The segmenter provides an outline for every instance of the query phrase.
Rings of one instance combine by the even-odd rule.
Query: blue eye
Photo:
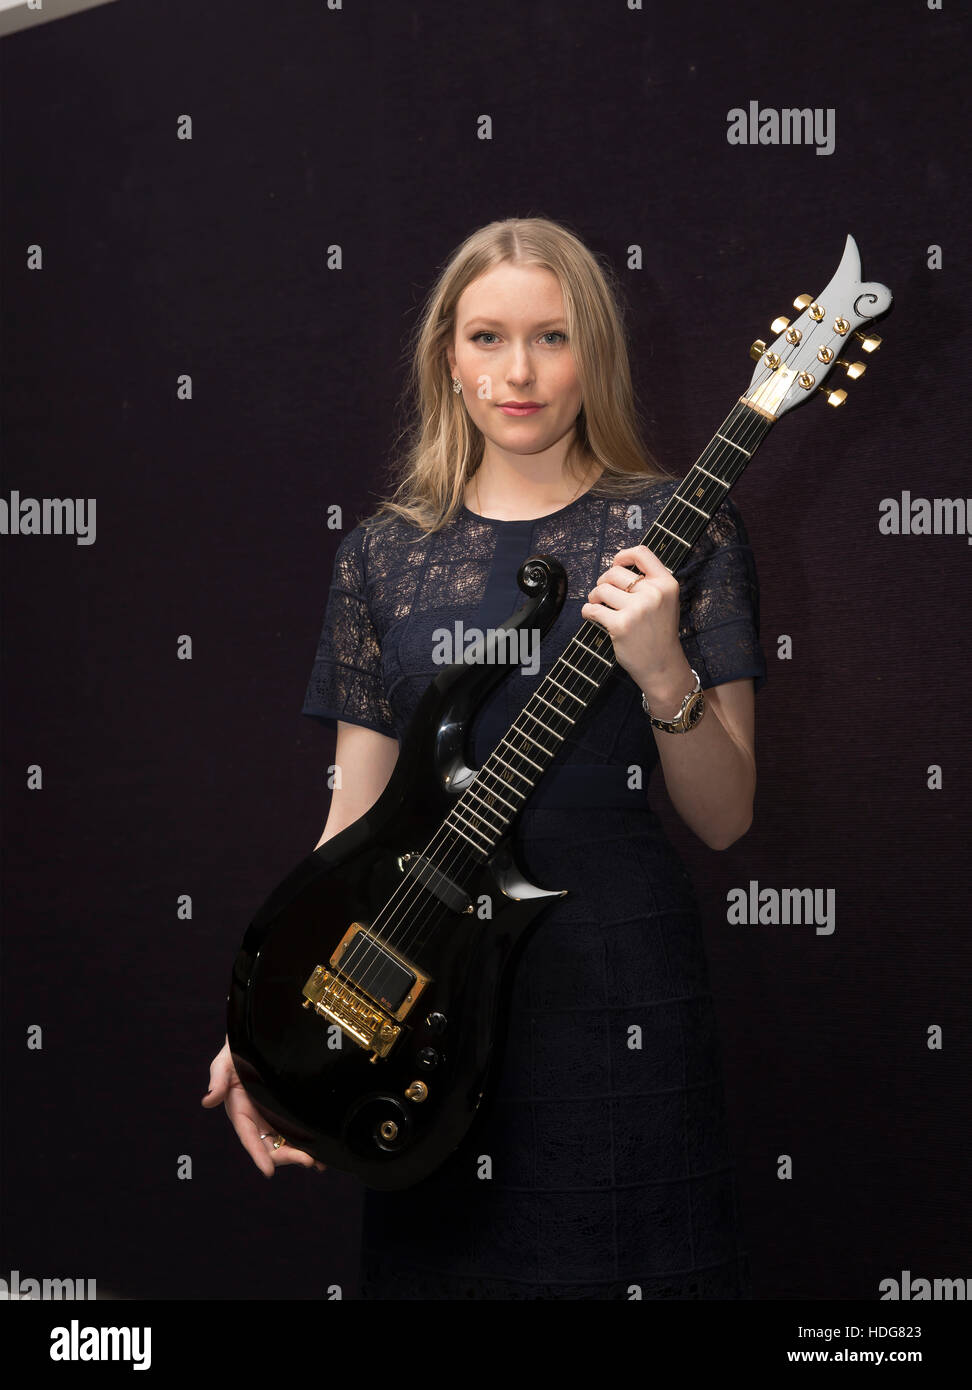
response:
[[[485,337],[496,338],[496,334],[487,330],[482,330],[472,335],[471,341],[476,341]],[[567,341],[566,334],[560,331],[550,331],[541,335],[544,338],[558,338],[565,342]]]

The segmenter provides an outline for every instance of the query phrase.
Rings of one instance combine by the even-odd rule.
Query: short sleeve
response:
[[[680,640],[689,663],[698,672],[702,689],[751,676],[756,692],[767,682],[767,666],[759,635],[759,589],[755,561],[741,514],[728,496],[714,514],[685,566],[676,572],[681,588]]]
[[[367,727],[393,738],[398,736],[383,684],[380,643],[366,596],[366,559],[367,533],[361,525],[344,537],[336,553],[323,625],[301,713],[335,730],[338,720]]]

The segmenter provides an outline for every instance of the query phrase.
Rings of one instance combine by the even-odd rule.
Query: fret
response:
[[[498,828],[491,824],[490,817],[495,817],[502,821],[508,819],[496,808],[491,806],[481,798],[477,798],[485,808],[485,811],[480,811],[470,804],[467,798],[475,795],[472,785],[459,797],[456,804],[457,808],[463,808],[478,822],[492,829]]]
[[[537,692],[535,692],[533,698],[540,700],[550,708],[559,716],[569,721],[573,725],[576,721],[556,706],[552,704]]]
[[[580,675],[591,684],[597,686],[598,682],[574,666],[567,658],[562,656],[559,660],[576,672],[576,674]],[[571,641],[578,641],[576,637]]]
[[[456,817],[472,830],[475,834],[479,835],[490,844],[490,837],[483,834],[482,830],[476,825],[459,814],[459,806],[461,802],[451,810],[450,815]],[[490,825],[484,819],[483,823],[491,830],[495,830],[497,828]],[[465,809],[470,810],[470,814],[477,817],[477,819],[483,819],[467,807]]]
[[[556,680],[551,674],[545,679],[562,691],[571,698],[586,708],[584,702],[580,697]]]
[[[495,808],[484,798],[479,795],[475,790],[475,782],[463,793],[461,800],[464,800],[466,796],[473,797],[484,805],[488,806],[491,810],[503,820],[508,823],[510,818]],[[493,791],[489,791],[487,795],[496,797],[500,801],[505,800]],[[503,801],[515,814],[517,808],[510,803]]]
[[[733,457],[730,461],[725,454],[725,446],[720,444],[717,448],[713,440],[693,467],[708,471],[708,475],[715,478],[724,492],[728,492],[736,479],[746,466],[748,460],[744,457]],[[720,467],[725,466],[729,477],[710,472],[711,466]],[[700,460],[705,460],[704,466]]]
[[[709,472],[698,463],[694,463],[693,469],[697,470],[717,483],[723,488],[726,486],[722,479]]]
[[[503,778],[493,769],[489,767],[489,761],[488,759],[480,771],[479,776],[488,775],[501,783],[505,790],[509,790],[512,794],[518,796],[521,801],[525,800],[525,794],[519,791]],[[490,789],[490,794],[498,796],[500,800],[504,800],[495,789]],[[510,803],[506,802],[515,811],[518,809]],[[498,757],[495,751],[489,758]]]
[[[711,514],[698,507],[693,503],[689,502],[687,498],[679,498],[679,501],[684,505],[688,506],[701,515],[705,517],[707,521],[711,519]]]
[[[505,744],[518,756],[529,762],[540,771],[545,771],[542,767],[531,759],[522,750],[516,749],[505,736],[500,740],[500,744]],[[533,784],[532,780],[521,773],[511,765],[505,763],[504,765],[510,766],[511,771],[514,771],[532,786]]]
[[[683,546],[686,546],[690,543],[674,532],[673,532],[663,525],[657,519],[654,525],[656,526],[663,531],[664,531]]]
[[[559,741],[563,741],[563,735],[559,734],[542,721],[538,716],[532,713],[529,709],[525,707],[518,718],[525,716],[531,718],[541,726],[545,731],[549,733]],[[530,736],[524,733],[525,738]],[[543,751],[549,751],[545,747]],[[538,744],[537,746],[543,747],[543,745]]]
[[[451,824],[451,818],[452,812],[446,818],[445,824],[448,825],[450,830],[459,835],[469,843],[478,854],[484,854],[483,849],[479,846],[457,826]]]
[[[606,665],[610,667],[614,665],[612,661],[602,656],[597,652],[590,648],[576,636],[571,639],[571,643],[576,643],[582,647],[588,654],[594,657]],[[599,684],[595,681],[592,681],[593,684]],[[590,681],[593,678],[587,677]]]
[[[729,439],[717,431],[715,436],[722,439],[727,443],[744,453],[749,458],[752,456],[750,452],[742,448],[742,446]]]
[[[516,732],[533,744],[543,752],[548,754],[551,750],[547,749],[546,746],[539,742],[531,736],[517,726],[515,721],[513,726]],[[519,718],[528,712],[524,710],[525,711],[521,711],[521,715],[517,717]],[[562,741],[562,737],[558,735],[553,735],[556,737]],[[527,716],[530,717],[535,718],[535,716]],[[541,725],[545,728],[546,726]],[[552,730],[548,732],[553,732]],[[526,756],[525,754],[522,756]]]

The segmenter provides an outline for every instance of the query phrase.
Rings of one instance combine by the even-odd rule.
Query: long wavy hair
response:
[[[603,470],[590,491],[603,496],[629,496],[653,479],[670,478],[643,441],[636,413],[622,311],[615,273],[563,225],[541,217],[499,219],[476,230],[454,251],[427,295],[408,346],[410,363],[401,403],[408,422],[399,436],[397,460],[390,467],[393,494],[379,505],[371,522],[380,525],[399,515],[427,534],[448,525],[463,504],[466,484],[482,462],[486,439],[468,415],[462,398],[453,391],[447,351],[455,336],[457,302],[467,285],[501,263],[541,266],[556,275],[562,291],[568,338],[582,395],[582,405],[575,424],[576,438],[565,461],[568,474],[580,481],[595,462]]]

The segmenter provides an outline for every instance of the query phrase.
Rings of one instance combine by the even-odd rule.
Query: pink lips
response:
[[[539,403],[529,402],[520,403],[512,402],[502,403],[497,407],[510,416],[524,416],[534,413],[543,407]]]

